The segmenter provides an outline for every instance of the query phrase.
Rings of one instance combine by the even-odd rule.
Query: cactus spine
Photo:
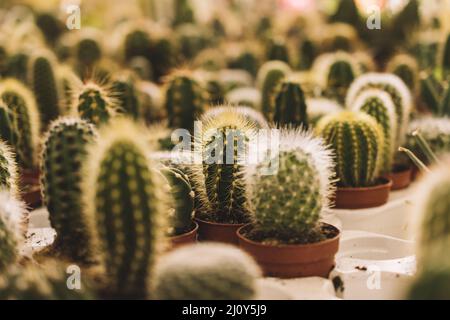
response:
[[[194,122],[206,109],[206,94],[204,90],[196,80],[190,75],[184,72],[174,74],[167,84],[166,97],[165,104],[169,120],[169,126],[173,128],[181,128],[186,129],[192,132],[194,127]]]
[[[384,145],[383,158],[381,168],[381,174],[388,174],[391,172],[392,168],[395,150],[395,135],[397,131],[397,117],[394,105],[389,94],[381,90],[375,89],[369,89],[362,92],[353,105],[353,111],[361,111],[373,117],[382,128],[384,136]]]
[[[0,189],[5,189],[9,191],[13,196],[18,196],[18,188],[17,167],[15,159],[15,156],[12,151],[10,146],[5,143],[0,139]]]
[[[275,98],[273,99],[274,107],[270,108],[274,111],[273,121],[279,125],[283,125],[302,126],[307,129],[308,127],[307,108],[303,91],[300,85],[294,81],[286,80],[281,84],[279,88],[275,93]]]
[[[60,115],[59,96],[60,92],[55,72],[56,65],[55,58],[49,53],[39,53],[31,57],[29,65],[30,86],[35,94],[38,107],[41,115],[42,129],[46,129],[50,122],[56,119]]]
[[[1,128],[2,138],[13,147],[16,155],[16,159],[18,163],[22,168],[31,169],[35,167],[37,160],[38,139],[40,130],[40,124],[39,115],[32,92],[17,80],[7,79],[0,83],[0,100],[7,108],[0,108],[3,115],[8,115],[8,117],[2,118],[2,124],[6,126]]]
[[[160,176],[155,172],[147,157],[148,148],[142,137],[142,130],[129,120],[117,118],[100,131],[98,143],[90,147],[86,161],[83,184],[83,189],[85,213],[92,229],[95,243],[101,253],[100,260],[106,271],[108,288],[105,294],[123,298],[144,298],[148,295],[149,277],[157,247],[161,242],[161,230],[166,230],[163,222],[166,210],[165,205],[165,195],[161,189],[163,182]]]
[[[81,167],[87,152],[87,144],[93,141],[95,136],[94,126],[86,121],[75,118],[60,118],[51,124],[50,128],[44,140],[41,167],[41,187],[44,203],[48,210],[50,222],[57,234],[53,247],[58,254],[69,260],[81,263],[92,263],[93,255],[91,248],[90,237],[82,211],[81,184]]]
[[[154,291],[156,299],[167,300],[242,300],[253,299],[257,293],[256,284],[256,279],[261,276],[261,271],[252,258],[242,251],[229,245],[211,243],[184,247],[170,253],[162,259],[155,269],[155,280]]]
[[[321,213],[329,207],[329,199],[334,187],[332,182],[334,166],[331,150],[327,148],[321,138],[313,138],[312,134],[301,129],[281,129],[280,136],[279,153],[269,155],[278,161],[278,169],[275,174],[267,175],[261,174],[262,170],[253,170],[248,179],[253,182],[251,186],[251,191],[254,216],[256,222],[255,229],[284,243],[295,243],[302,239],[306,239],[318,229]]]
[[[365,113],[344,111],[338,114],[325,117],[321,119],[316,128],[317,132],[324,138],[327,143],[331,145],[336,155],[336,172],[340,187],[366,187],[376,184],[379,176],[384,146],[384,139],[383,132],[379,124],[371,117]]]

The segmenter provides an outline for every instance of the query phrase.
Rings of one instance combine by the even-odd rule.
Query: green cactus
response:
[[[248,142],[254,134],[254,124],[245,117],[231,107],[216,116],[205,116],[201,118],[202,124],[202,138],[195,141],[196,145],[194,150],[202,150],[203,168],[203,174],[196,174],[193,182],[199,188],[205,188],[207,199],[201,199],[204,208],[210,208],[209,212],[201,212],[199,218],[220,223],[238,224],[248,222],[250,217],[249,202],[247,198],[246,189],[247,182],[244,178],[244,172],[245,166],[242,161],[248,151]]]
[[[420,94],[422,101],[428,109],[434,114],[439,115],[441,112],[441,101],[444,91],[444,89],[440,81],[436,78],[434,74],[427,75],[423,74],[420,80],[421,94]]]
[[[404,54],[400,54],[393,57],[389,62],[387,68],[386,67],[387,72],[392,73],[398,76],[407,85],[411,92],[415,92],[418,83],[419,73],[419,68],[417,63],[415,59],[408,55]]]
[[[60,37],[64,33],[65,29],[63,22],[57,19],[56,15],[50,12],[43,12],[36,15],[36,24],[42,32],[42,33],[49,44],[53,45]]]
[[[336,101],[324,98],[310,98],[306,100],[307,109],[308,115],[308,120],[311,126],[314,127],[322,117],[342,111],[342,106],[336,102]]]
[[[73,100],[72,111],[73,114],[78,114],[83,119],[87,120],[96,125],[101,125],[106,123],[113,117],[114,117],[119,109],[117,105],[117,100],[113,98],[110,91],[91,81],[89,81],[83,85],[75,95],[75,99]]]
[[[317,50],[315,43],[312,40],[308,39],[303,39],[305,40],[301,42],[299,52],[300,53],[299,68],[301,70],[308,70],[312,67],[313,63],[316,58]]]
[[[57,254],[71,261],[87,264],[91,263],[94,257],[91,248],[90,237],[82,212],[81,185],[81,167],[87,152],[87,144],[93,141],[96,133],[94,127],[86,121],[75,118],[60,118],[52,123],[44,139],[41,166],[41,187],[44,203],[49,213],[49,218],[52,228],[56,230],[57,235],[52,247]]]
[[[192,220],[194,215],[194,199],[195,195],[188,177],[183,171],[173,166],[171,167],[165,167],[161,169],[162,174],[164,175],[168,182],[168,190],[171,196],[171,200],[170,202],[171,206],[169,214],[171,221],[168,233],[171,236],[177,236],[192,230],[193,222]]]
[[[303,126],[306,130],[308,127],[307,108],[303,91],[299,83],[288,79],[284,81],[280,84],[279,89],[275,91],[272,101],[274,105],[271,109],[274,110],[273,121],[281,126],[287,125],[298,126]]]
[[[274,93],[277,87],[282,80],[292,72],[289,66],[283,62],[279,61],[269,61],[263,65],[260,69],[258,73],[257,79],[258,87],[261,91],[262,96],[261,105],[261,110],[264,115],[267,119],[271,119],[273,114],[272,105],[273,105],[272,100],[274,96]]]
[[[266,57],[267,55],[267,60],[273,60],[280,61],[284,62],[288,64],[290,63],[289,51],[287,45],[283,40],[279,39],[272,39],[268,47]]]
[[[124,74],[119,76],[112,82],[111,89],[114,93],[118,104],[122,112],[136,120],[138,120],[141,114],[140,109],[139,101],[134,80],[130,75]]]
[[[80,70],[81,74],[93,68],[94,65],[101,59],[102,55],[102,49],[99,43],[95,38],[91,37],[86,37],[81,39],[76,45],[75,49],[75,53],[78,62],[80,66]]]
[[[383,130],[384,138],[384,145],[383,157],[380,172],[383,174],[389,174],[392,169],[394,157],[396,150],[394,149],[396,137],[395,135],[397,131],[397,116],[395,111],[395,107],[389,94],[379,89],[367,89],[360,94],[353,105],[353,111],[360,111],[368,114],[376,120]]]
[[[61,102],[61,111],[62,115],[66,115],[70,114],[73,101],[72,102],[74,92],[76,92],[83,85],[81,81],[72,69],[72,68],[67,65],[60,65],[57,70],[57,75],[61,85],[63,102]]]
[[[20,52],[19,51],[18,53],[11,55],[8,60],[7,67],[7,73],[9,77],[12,77],[24,83],[27,83],[28,77],[28,65],[29,57],[26,53]]]
[[[83,277],[84,273],[81,273],[81,285],[80,289],[75,288],[71,289],[68,288],[68,275],[66,272],[69,268],[60,262],[50,260],[39,266],[31,264],[24,266],[15,266],[11,268],[4,274],[0,276],[0,300],[90,300],[95,298],[89,283]]]
[[[336,173],[339,180],[338,185],[341,187],[368,187],[376,184],[379,177],[381,164],[383,158],[384,142],[384,138],[382,129],[378,123],[370,116],[364,113],[358,112],[344,111],[338,114],[328,116],[321,119],[318,124],[316,130],[323,137],[327,143],[331,145],[336,155]]]
[[[450,34],[448,34],[444,45],[443,47],[442,60],[442,67],[444,74],[445,78],[449,79],[448,78],[450,74]]]
[[[199,83],[193,76],[186,72],[177,72],[168,80],[165,101],[165,105],[167,112],[170,127],[175,128],[182,128],[193,132],[194,122],[206,109],[206,93]]]
[[[418,275],[409,289],[406,298],[409,300],[450,300],[450,290],[449,286],[450,280],[450,268],[446,267],[442,267],[434,269],[427,270]]]
[[[40,129],[40,124],[39,115],[32,92],[17,80],[9,79],[0,82],[0,102],[7,108],[1,108],[2,120],[1,138],[10,144],[14,149],[16,156],[16,160],[22,168],[31,169],[35,167],[37,160],[38,141]]]
[[[1,45],[0,46],[0,77],[5,77],[7,74],[8,63],[9,57],[6,48]]]
[[[257,129],[269,129],[269,125],[263,115],[258,111],[250,107],[242,106],[232,106],[232,110],[240,114],[245,117],[247,121],[253,125]],[[208,118],[214,118],[219,116],[223,113],[226,113],[230,111],[230,107],[224,106],[218,106],[208,110],[208,111],[204,113],[203,117]]]
[[[150,63],[149,55],[151,51],[152,47],[152,42],[149,34],[146,30],[138,29],[132,29],[126,34],[123,45],[124,57],[126,61],[130,61],[132,58],[140,56],[145,57]]]
[[[28,75],[29,73],[30,81],[30,86],[35,94],[38,107],[40,112],[43,131],[47,128],[51,121],[55,120],[60,114],[60,108],[59,104],[60,100],[60,92],[56,75],[56,66],[55,59],[51,53],[38,53],[30,58]]]
[[[267,160],[277,164],[277,168],[275,174],[270,174],[260,169],[254,170],[249,177],[252,182],[251,188],[252,202],[255,222],[254,231],[258,230],[258,233],[285,243],[301,243],[309,240],[313,237],[321,237],[319,221],[322,212],[328,208],[330,203],[329,198],[334,188],[332,181],[333,177],[334,163],[332,159],[332,153],[320,138],[314,138],[311,133],[298,129],[281,129],[279,151],[275,154],[270,154]]]
[[[241,250],[229,245],[210,243],[212,244],[200,244],[181,248],[168,254],[155,268],[155,274],[154,295],[156,299],[165,300],[246,300],[255,298],[257,293],[256,281],[261,275],[261,271],[253,259]]]
[[[330,18],[330,22],[337,22],[344,23],[355,26],[355,27],[360,25],[360,14],[357,6],[354,0],[346,0],[342,1],[339,1],[339,5],[335,13]]]
[[[17,167],[14,153],[12,152],[12,148],[1,140],[0,141],[0,189],[5,189],[9,191],[13,196],[18,196],[18,186]],[[0,111],[4,108],[0,107]],[[0,112],[0,118],[2,115]]]
[[[174,26],[176,26],[187,23],[194,23],[195,21],[194,12],[189,0],[176,0],[173,4],[174,10],[174,18],[172,24]]]
[[[106,271],[107,281],[103,295],[111,297],[131,298],[142,299],[147,297],[149,286],[149,277],[158,245],[163,244],[162,230],[166,230],[164,223],[166,199],[162,187],[164,183],[147,156],[148,148],[142,136],[144,130],[126,118],[117,118],[100,131],[98,143],[91,146],[86,159],[82,192],[84,196],[85,214],[91,228],[95,245],[100,253],[100,261]]]
[[[210,42],[209,34],[202,28],[200,26],[192,24],[184,24],[177,27],[176,32],[175,30],[180,53],[185,60],[189,60],[194,59],[196,55],[200,53],[203,49],[207,48]]]
[[[248,72],[253,76],[256,76],[257,73],[260,65],[259,57],[253,52],[250,50],[243,50],[243,51],[229,61],[228,66],[231,69],[240,69],[244,70]]]
[[[0,274],[10,266],[19,260],[20,254],[20,247],[24,242],[24,220],[28,214],[25,208],[25,204],[17,200],[9,191],[2,189],[0,192]]]

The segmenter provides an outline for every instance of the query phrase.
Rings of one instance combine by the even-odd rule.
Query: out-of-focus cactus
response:
[[[190,0],[175,0],[173,4],[174,10],[174,16],[173,23],[172,21],[173,26],[176,26],[187,23],[194,23],[195,20],[194,13]]]
[[[234,111],[240,114],[246,118],[255,128],[260,129],[269,129],[269,125],[264,116],[260,112],[249,107],[241,106],[236,106],[232,107],[224,106],[220,106],[211,108],[206,112],[204,113],[203,117],[208,118],[214,118],[219,116],[223,113],[230,112],[230,107]]]
[[[164,300],[244,300],[256,298],[257,290],[256,281],[261,275],[261,271],[253,259],[241,250],[229,245],[210,243],[212,244],[201,244],[184,247],[170,253],[157,264],[155,271],[154,298]]]
[[[335,13],[329,18],[333,22],[345,23],[347,24],[359,27],[360,23],[360,14],[358,9],[354,0],[346,0],[344,1],[339,1],[339,5]]]
[[[129,74],[120,74],[112,81],[111,90],[114,94],[117,101],[119,107],[122,112],[136,120],[138,120],[141,114],[138,96],[135,86],[135,79]]]
[[[255,49],[250,49],[254,47],[253,46],[250,48],[245,48],[245,47],[233,54],[233,56],[229,58],[228,68],[233,69],[240,69],[244,70],[248,72],[255,77],[259,69],[260,65],[260,58],[258,54]]]
[[[442,67],[444,74],[444,75],[448,80],[450,73],[450,34],[448,34],[444,45],[443,47],[442,60]]]
[[[290,63],[289,49],[288,48],[286,43],[281,39],[272,39],[269,44],[267,49],[267,53],[266,54],[267,60],[275,60],[284,62],[288,64]]]
[[[415,92],[418,86],[419,76],[419,67],[415,59],[408,55],[404,54],[400,54],[393,57],[389,62],[386,68],[387,72],[392,73],[398,76],[407,85],[411,92]]]
[[[18,196],[18,186],[17,167],[14,154],[10,146],[1,140],[0,141],[0,189],[6,189],[14,196]],[[4,108],[0,107],[0,117],[5,116],[1,113],[4,111]]]
[[[312,67],[313,63],[316,58],[317,52],[318,51],[314,42],[310,39],[305,39],[301,42],[300,46],[300,50],[299,48],[300,55],[299,66],[300,70],[308,70]]]
[[[189,60],[194,59],[197,54],[202,50],[208,47],[209,42],[210,42],[208,33],[203,29],[199,26],[192,24],[185,24],[179,26],[176,30],[176,36],[180,52],[182,56],[185,60]]]
[[[42,32],[42,33],[49,44],[52,45],[58,40],[60,36],[64,33],[65,27],[63,22],[59,20],[55,14],[51,12],[42,12],[37,14],[35,20],[36,20],[36,24]]]
[[[7,73],[9,77],[12,77],[24,83],[27,83],[28,77],[28,65],[29,55],[23,52],[19,52],[9,56],[9,57],[7,65]]]
[[[257,110],[260,110],[261,99],[261,95],[260,91],[254,88],[246,87],[238,88],[231,91],[227,94],[225,98],[228,103],[235,105],[247,106]]]
[[[61,86],[62,92],[61,99],[62,97],[63,102],[61,102],[61,114],[64,115],[70,114],[71,110],[73,95],[83,84],[79,77],[75,73],[72,68],[67,65],[60,65],[57,69],[57,76]]]
[[[306,100],[308,119],[309,123],[314,127],[318,121],[323,117],[327,115],[337,113],[343,110],[342,106],[333,100],[328,99],[324,98],[310,98]]]
[[[308,127],[307,108],[303,91],[300,85],[295,81],[288,79],[282,82],[274,93],[274,97],[271,102],[275,105],[271,108],[273,111],[273,118],[268,118],[281,126],[287,125],[296,126],[303,126],[306,130]]]

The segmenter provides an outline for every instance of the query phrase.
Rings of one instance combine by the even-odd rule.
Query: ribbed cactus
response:
[[[321,118],[327,115],[340,112],[343,109],[341,105],[336,102],[336,101],[324,98],[310,98],[306,100],[308,119],[309,123],[314,127]]]
[[[167,84],[165,103],[170,127],[175,128],[181,128],[186,129],[192,132],[194,126],[194,122],[206,109],[206,100],[207,100],[205,91],[194,77],[184,71],[180,73],[175,73],[170,79]]]
[[[112,81],[111,90],[114,94],[115,98],[117,99],[117,103],[122,112],[127,115],[136,120],[138,120],[141,114],[137,90],[136,90],[135,86],[135,82],[132,76],[127,74],[123,74],[118,76]]]
[[[86,159],[82,192],[84,196],[85,214],[92,227],[93,237],[98,246],[100,260],[106,271],[107,285],[103,294],[109,297],[134,298],[144,298],[148,295],[149,277],[157,247],[163,239],[161,232],[165,230],[164,221],[166,211],[165,202],[165,195],[162,189],[163,183],[161,176],[156,172],[147,156],[148,150],[143,133],[143,129],[134,124],[131,120],[118,118],[100,130],[98,143],[91,146]]]
[[[25,208],[25,204],[15,199],[15,197],[8,191],[3,188],[0,191],[0,274],[11,265],[18,261],[20,254],[20,248],[24,243],[25,228],[24,225],[28,214]]]
[[[238,224],[248,222],[250,217],[249,206],[246,191],[247,182],[244,178],[245,164],[249,146],[249,140],[254,136],[254,124],[231,107],[216,116],[205,116],[201,118],[202,126],[202,135],[196,139],[196,151],[201,150],[200,158],[203,162],[203,174],[197,173],[193,181],[199,188],[206,188],[207,199],[200,199],[205,203],[203,207],[210,208],[210,212],[201,213],[199,218],[220,223]]]
[[[326,147],[322,139],[313,137],[311,133],[298,129],[282,129],[280,133],[279,151],[275,154],[271,154],[269,160],[276,161],[277,169],[275,173],[268,175],[257,169],[250,174],[252,202],[255,221],[255,230],[274,238],[284,243],[297,243],[309,238],[310,235],[317,234],[318,225],[322,212],[328,208],[330,202],[329,198],[334,188],[332,181],[334,174],[334,163],[332,159],[332,151]]]
[[[194,199],[195,195],[188,177],[182,170],[172,166],[173,167],[165,167],[160,170],[167,180],[168,193],[171,195],[169,216],[170,218],[170,225],[168,233],[169,235],[174,236],[182,234],[192,230],[193,223],[192,221],[194,214]]]
[[[39,266],[31,264],[24,266],[15,266],[10,269],[0,277],[0,300],[87,300],[94,299],[95,297],[88,283],[84,277],[84,273],[82,271],[80,280],[81,289],[75,288],[69,290],[68,283],[68,278],[70,274],[66,273],[68,266],[56,261],[50,260]]]
[[[47,208],[51,225],[55,230],[57,235],[52,247],[57,255],[79,263],[90,263],[94,257],[88,228],[82,214],[81,175],[81,168],[87,152],[87,144],[93,141],[96,133],[93,125],[84,120],[73,118],[60,118],[52,123],[44,139],[41,166],[41,187],[44,204]]]
[[[111,118],[115,116],[118,110],[117,101],[109,90],[91,81],[89,81],[82,86],[74,95],[72,108],[72,112],[74,115],[78,115],[83,119],[87,120],[96,125],[100,125],[108,122]]]
[[[261,91],[262,98],[261,101],[261,112],[265,115],[267,119],[271,119],[273,115],[274,110],[271,109],[273,105],[272,100],[274,97],[274,93],[277,87],[285,77],[291,73],[291,70],[289,66],[283,62],[279,61],[269,61],[263,65],[260,69],[258,73],[257,80],[258,87]]]
[[[397,125],[397,143],[400,144],[405,140],[410,116],[413,106],[411,93],[408,88],[400,78],[392,74],[374,73],[367,73],[357,78],[352,84],[348,91],[346,100],[346,104],[349,108],[364,89],[374,88],[383,90],[390,94],[396,110],[398,124]]]
[[[352,111],[361,111],[369,115],[374,118],[383,130],[384,138],[384,145],[383,158],[380,170],[382,174],[389,174],[392,169],[395,151],[397,124],[397,115],[395,111],[395,107],[389,94],[380,89],[367,89],[360,94],[352,106]]]
[[[31,169],[36,165],[37,159],[37,152],[40,127],[39,113],[36,106],[34,97],[32,92],[17,80],[8,79],[0,82],[0,103],[4,105],[0,110],[2,114],[2,119],[1,138],[13,147],[16,157],[17,162],[22,168]]]
[[[56,65],[55,58],[52,53],[46,52],[38,52],[38,53],[30,57],[28,75],[29,73],[29,79],[30,87],[32,88],[36,98],[37,105],[39,109],[41,117],[42,129],[46,129],[50,122],[56,119],[60,114],[60,90],[56,74]]]
[[[308,128],[307,107],[305,100],[305,96],[300,84],[295,81],[289,79],[282,82],[274,93],[274,98],[272,99],[273,107],[271,108],[274,112],[272,120],[277,124],[281,126],[285,125],[302,126],[307,129]]]
[[[259,111],[252,109],[254,108],[237,106],[236,107],[232,107],[232,109],[246,118],[255,128],[260,129],[269,129],[269,125],[263,115]],[[230,111],[230,107],[224,106],[219,106],[210,109],[204,113],[203,117],[208,118],[214,118],[225,112],[226,113]]]
[[[267,60],[275,60],[284,62],[288,64],[290,63],[289,50],[286,43],[283,40],[279,39],[272,39],[269,44],[268,46],[267,53]]]
[[[318,124],[316,130],[323,137],[327,143],[331,145],[336,155],[336,173],[339,180],[338,185],[341,187],[367,187],[376,184],[379,177],[383,157],[384,145],[384,138],[381,126],[370,116],[364,113],[358,112],[344,111],[338,114],[328,116],[321,119]]]
[[[155,272],[154,298],[162,300],[247,300],[255,298],[257,291],[256,281],[261,275],[261,271],[252,258],[242,251],[229,245],[210,243],[212,244],[200,244],[181,248],[168,254],[156,265]]]
[[[393,57],[389,62],[386,68],[386,72],[392,73],[398,76],[407,85],[411,92],[415,92],[418,84],[419,72],[419,67],[415,59],[408,55],[404,54],[400,54]]]
[[[11,147],[1,140],[0,141],[0,189],[5,189],[9,191],[14,196],[18,195],[18,186],[17,167],[14,154],[12,151]],[[0,117],[3,116],[1,112],[4,109],[0,107]]]

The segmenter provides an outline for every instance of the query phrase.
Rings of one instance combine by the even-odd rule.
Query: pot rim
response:
[[[322,225],[329,226],[333,228],[337,231],[337,235],[335,237],[318,242],[313,243],[309,244],[283,244],[275,245],[265,244],[251,240],[247,238],[240,233],[247,227],[253,225],[253,223],[249,223],[244,225],[238,229],[236,233],[239,239],[240,240],[248,243],[254,246],[265,248],[303,248],[310,247],[308,248],[322,246],[333,242],[340,239],[341,232],[338,228],[333,225],[323,222],[321,222]]]
[[[220,223],[203,220],[199,218],[194,218],[194,221],[199,221],[197,222],[203,223],[208,225],[212,225],[226,227],[240,227],[246,225],[245,223],[239,224],[238,224]]]
[[[170,240],[174,241],[182,239],[186,237],[188,237],[198,232],[199,227],[198,223],[195,221],[191,221],[193,222],[195,226],[194,229],[188,232],[175,236],[168,237],[170,238]]]
[[[387,188],[391,188],[393,184],[393,180],[390,178],[382,177],[379,179],[383,182],[374,186],[368,187],[341,187],[337,186],[337,191],[353,192],[370,191],[374,191]]]

